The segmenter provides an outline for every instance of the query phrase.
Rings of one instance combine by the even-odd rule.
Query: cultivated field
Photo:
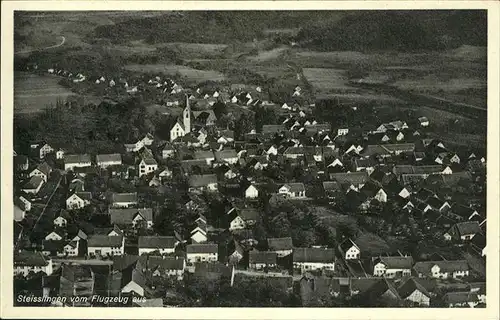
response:
[[[172,43],[165,43],[156,46],[159,48],[163,47],[173,51],[179,55],[183,59],[204,59],[217,58],[222,57],[224,51],[228,46],[224,44],[215,44],[193,43],[189,43],[176,42]]]
[[[337,69],[315,68],[304,68],[303,73],[307,81],[319,92],[324,93],[328,92],[349,91],[353,91],[357,90],[347,84],[347,78],[344,74],[344,70]]]
[[[38,112],[46,108],[47,106],[56,104],[58,100],[64,101],[70,96],[76,95],[68,89],[58,84],[59,78],[54,76],[39,76],[22,72],[14,74],[14,113],[33,113]]]
[[[225,76],[221,73],[216,71],[210,70],[199,70],[184,66],[179,65],[157,64],[146,64],[142,65],[138,64],[131,64],[124,67],[126,70],[134,72],[153,73],[161,73],[169,75],[174,75],[178,74],[185,78],[189,81],[201,82],[210,80],[213,81],[221,81],[225,80]]]

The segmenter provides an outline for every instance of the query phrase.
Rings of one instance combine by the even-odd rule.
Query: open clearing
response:
[[[159,48],[166,48],[175,52],[183,59],[210,58],[214,58],[221,57],[228,46],[224,44],[215,44],[193,43],[174,42],[172,43],[164,43],[156,46]]]
[[[142,65],[138,64],[131,64],[124,67],[126,70],[134,72],[153,73],[161,73],[169,75],[174,75],[179,74],[184,77],[188,80],[199,82],[211,80],[214,81],[221,81],[225,80],[225,76],[221,73],[216,71],[210,70],[199,70],[192,68],[184,66],[179,65],[157,64],[146,64]]]
[[[280,47],[270,50],[264,51],[260,51],[257,55],[248,57],[248,60],[258,62],[271,60],[279,58],[288,48],[289,47]]]
[[[46,108],[47,106],[56,104],[58,100],[65,101],[67,97],[76,95],[68,89],[58,84],[59,78],[55,76],[42,76],[21,72],[16,72],[14,78],[14,111],[17,113],[31,113],[38,112]]]

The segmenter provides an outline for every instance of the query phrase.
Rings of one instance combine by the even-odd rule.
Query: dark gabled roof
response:
[[[120,247],[122,246],[123,236],[117,236],[97,235],[93,235],[88,238],[88,247]]]
[[[113,203],[122,202],[137,202],[137,193],[113,193],[111,199]]]
[[[442,272],[466,271],[470,269],[468,262],[465,260],[443,260],[441,261],[426,261],[416,262],[413,268],[419,273],[426,274],[430,273],[431,269],[434,265],[438,265]]]
[[[262,132],[263,134],[276,133],[280,132],[285,131],[285,126],[281,125],[263,125],[262,130]]]
[[[307,275],[302,277],[300,281],[300,293],[303,303],[311,300],[315,298],[327,298],[331,296],[335,292],[339,293],[341,290],[340,280],[324,276],[317,276]]]
[[[218,278],[225,277],[230,278],[233,272],[233,267],[227,266],[221,263],[216,263],[198,262],[195,265],[195,269],[194,273],[195,277],[199,277]]]
[[[341,185],[336,181],[324,181],[323,184],[323,188],[325,192],[329,192],[340,191],[342,190]]]
[[[91,156],[88,154],[76,154],[72,155],[65,155],[64,158],[64,162],[65,164],[70,163],[84,163],[91,162]]]
[[[28,181],[23,185],[23,189],[34,189],[41,185],[44,181],[40,176],[35,176],[37,175],[30,177]]]
[[[55,252],[62,252],[64,247],[66,243],[64,240],[42,240],[42,246],[44,251]]]
[[[92,193],[90,192],[75,192],[74,194],[80,198],[80,199],[90,201],[92,198]]]
[[[348,173],[331,173],[330,175],[330,179],[338,182],[342,184],[345,183],[354,184],[352,185],[357,185],[366,183],[369,179],[368,173],[366,172],[352,172]]]
[[[305,191],[305,187],[303,183],[287,183],[282,186],[286,186],[290,191],[291,192],[303,192]]]
[[[133,219],[138,215],[142,216],[144,220],[149,221],[153,221],[153,213],[151,208],[138,208],[140,209],[132,208],[111,208],[107,211],[110,216],[111,223],[120,225],[132,223]]]
[[[22,252],[15,252],[14,255],[14,265],[19,266],[45,266],[49,264],[47,257],[45,256],[40,252],[24,251],[20,251]]]
[[[196,150],[194,153],[194,158],[197,159],[210,159],[215,158],[214,153],[212,150]]]
[[[113,262],[113,270],[116,271],[122,271],[132,266],[135,266],[140,257],[136,255],[123,255],[121,256],[113,256],[112,260]]]
[[[204,175],[193,175],[189,177],[189,181],[188,182],[190,187],[203,187],[213,183],[217,183],[217,175],[213,174],[206,174]]]
[[[238,216],[244,220],[245,221],[254,221],[258,219],[259,217],[259,212],[254,208],[243,208],[245,209],[238,210]]]
[[[218,253],[218,245],[213,243],[208,243],[210,244],[193,244],[187,245],[186,250],[187,253],[194,253],[192,254],[201,253]]]
[[[177,241],[176,241],[175,237],[169,236],[139,236],[138,241],[138,247],[141,248],[151,248],[156,249],[156,248],[160,249],[167,248],[174,248]]]
[[[154,269],[160,268],[166,270],[180,270],[184,269],[184,259],[182,259],[175,257],[167,257],[149,256],[147,262],[147,268],[151,270],[156,270]]]
[[[235,158],[237,158],[237,154],[236,150],[232,149],[224,149],[220,151],[215,151],[214,154],[217,161],[222,161],[226,159]]]
[[[110,162],[120,162],[121,164],[122,158],[121,154],[115,153],[113,154],[100,154],[96,155],[96,161],[97,163]]]
[[[467,220],[469,220],[469,219],[475,211],[475,210],[469,207],[456,203],[451,207],[450,211],[457,215],[458,215]]]
[[[313,248],[293,248],[293,262],[297,262],[320,263],[331,263],[335,262],[335,249]]]
[[[380,257],[376,259],[374,264],[381,262],[385,265],[387,269],[411,269],[413,265],[413,259],[411,256],[409,257],[392,256],[388,257],[380,256]]]
[[[288,250],[292,250],[293,248],[292,238],[290,237],[285,237],[283,238],[268,238],[267,241],[268,245],[268,249],[272,251]]]
[[[408,297],[416,290],[420,291],[422,294],[430,298],[430,294],[426,288],[421,284],[420,285],[419,279],[411,278],[410,278],[399,287],[398,290],[399,296],[404,299]]]
[[[49,175],[52,170],[52,168],[45,162],[41,163],[35,168],[37,169],[41,172],[47,176]]]
[[[273,251],[250,251],[249,254],[249,263],[276,264],[277,258],[277,253]]]
[[[476,221],[469,221],[465,222],[460,222],[455,225],[456,228],[460,236],[474,234],[481,233],[481,229],[478,222]]]

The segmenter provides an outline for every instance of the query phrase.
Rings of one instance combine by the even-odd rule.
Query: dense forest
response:
[[[454,48],[465,44],[469,45],[486,46],[487,42],[487,26],[486,11],[462,11],[422,11],[418,12],[400,11],[365,11],[347,15],[338,21],[333,23],[321,25],[314,24],[305,26],[297,35],[297,39],[303,46],[322,51],[351,50],[359,51],[380,50],[414,51],[419,50],[434,50]]]

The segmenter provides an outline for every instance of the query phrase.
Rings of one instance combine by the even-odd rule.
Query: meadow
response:
[[[181,65],[159,64],[131,64],[124,66],[124,69],[130,71],[134,72],[151,73],[161,73],[169,75],[179,75],[184,78],[188,81],[197,82],[210,81],[221,81],[225,80],[225,75],[217,71],[209,70],[200,70]]]
[[[14,113],[35,113],[40,111],[51,105],[55,106],[58,101],[65,102],[69,96],[74,96],[75,94],[68,89],[58,84],[59,78],[55,76],[42,76],[21,72],[16,72],[14,76]]]

